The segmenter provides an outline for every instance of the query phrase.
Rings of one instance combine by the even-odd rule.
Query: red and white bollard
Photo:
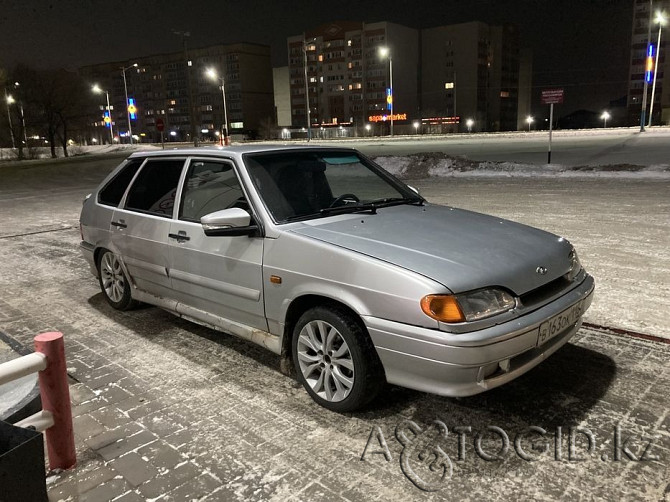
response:
[[[48,332],[35,336],[34,341],[35,351],[44,354],[47,359],[47,368],[39,372],[39,384],[43,410],[50,412],[53,416],[54,425],[45,430],[50,469],[69,469],[75,466],[76,460],[71,407],[66,364],[63,334],[59,332]]]

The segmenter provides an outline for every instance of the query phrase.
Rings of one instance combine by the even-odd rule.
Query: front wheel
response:
[[[368,334],[347,310],[335,307],[315,307],[304,313],[298,321],[293,332],[292,353],[299,380],[313,399],[319,404],[331,410],[341,412],[353,411],[362,407],[376,397],[385,382],[383,369]]]
[[[108,250],[103,250],[100,254],[98,261],[99,283],[103,294],[108,303],[117,310],[128,310],[134,307],[138,303],[132,299],[129,282],[124,272],[120,261],[114,253]]]

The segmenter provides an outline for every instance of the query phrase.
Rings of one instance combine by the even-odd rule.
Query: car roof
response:
[[[206,147],[177,148],[161,150],[141,151],[131,154],[128,158],[149,157],[171,157],[176,155],[181,156],[212,156],[229,157],[231,156],[240,157],[245,154],[253,153],[283,152],[312,150],[343,151],[353,151],[352,148],[311,145],[259,144],[252,144],[250,145]]]

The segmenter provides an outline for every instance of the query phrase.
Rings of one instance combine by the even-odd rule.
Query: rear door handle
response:
[[[170,238],[175,239],[179,242],[182,242],[190,240],[190,237],[186,235],[186,233],[182,231],[181,231],[177,234],[169,233],[168,236]]]
[[[112,221],[111,224],[112,225],[118,228],[127,228],[127,224],[122,220],[118,221],[120,222],[116,222]]]

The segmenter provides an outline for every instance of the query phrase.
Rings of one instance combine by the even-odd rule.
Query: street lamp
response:
[[[23,131],[23,143],[28,147],[27,138],[27,131],[25,123],[25,116],[22,102],[19,100],[18,104],[19,108],[21,124],[21,127]],[[20,84],[17,80],[14,84],[14,88],[18,91],[19,86],[20,88]]]
[[[208,68],[206,71],[206,75],[211,79],[216,81],[217,79],[221,84],[222,97],[223,105],[224,121],[222,129],[223,139],[224,145],[228,146],[230,143],[228,133],[228,122],[226,101],[225,90],[225,81],[223,77],[219,77],[215,69],[213,68]]]
[[[11,118],[10,108],[10,104],[15,103],[15,99],[10,95],[7,94],[5,89],[5,97],[7,109],[8,119],[8,123],[10,131],[11,138],[12,144],[12,149],[16,148],[14,133]]]
[[[529,133],[531,129],[531,124],[533,123],[534,119],[532,116],[527,116],[526,121],[528,124],[528,129]]]
[[[369,123],[365,125],[365,128],[369,136],[372,127]]]
[[[389,62],[389,96],[387,97],[387,101],[390,106],[390,136],[393,136],[393,125],[394,119],[393,115],[394,111],[393,94],[393,77],[392,62],[392,58],[389,47],[379,47],[379,55],[383,58],[387,57]]]
[[[119,67],[122,71],[124,84],[125,97],[125,101],[127,114],[128,132],[130,140],[130,144],[134,143],[133,142],[132,130],[130,118],[129,102],[128,97],[126,76],[125,72],[129,69],[138,67],[137,62],[127,67]]]
[[[101,89],[96,83],[91,90],[96,94],[100,94],[104,93],[106,96],[107,108],[109,121],[110,135],[110,145],[113,145],[114,141],[113,127],[113,123],[110,104],[108,91]]]
[[[418,132],[419,126],[420,125],[418,121],[414,121],[413,124],[413,126],[415,130],[415,134],[419,133]]]
[[[600,118],[604,121],[603,128],[606,128],[606,124],[608,119],[611,117],[609,113],[606,111],[604,111],[601,116]]]
[[[654,97],[656,84],[656,80],[658,67],[658,62],[660,55],[660,47],[662,26],[666,23],[666,19],[664,15],[661,11],[657,11],[655,21],[659,26],[656,54],[653,81],[652,87],[650,109],[648,126],[651,127],[652,123],[653,112],[654,102]]]
[[[474,124],[474,120],[470,118],[469,117],[466,121],[466,125],[468,129],[468,132],[471,132],[472,128]]]

